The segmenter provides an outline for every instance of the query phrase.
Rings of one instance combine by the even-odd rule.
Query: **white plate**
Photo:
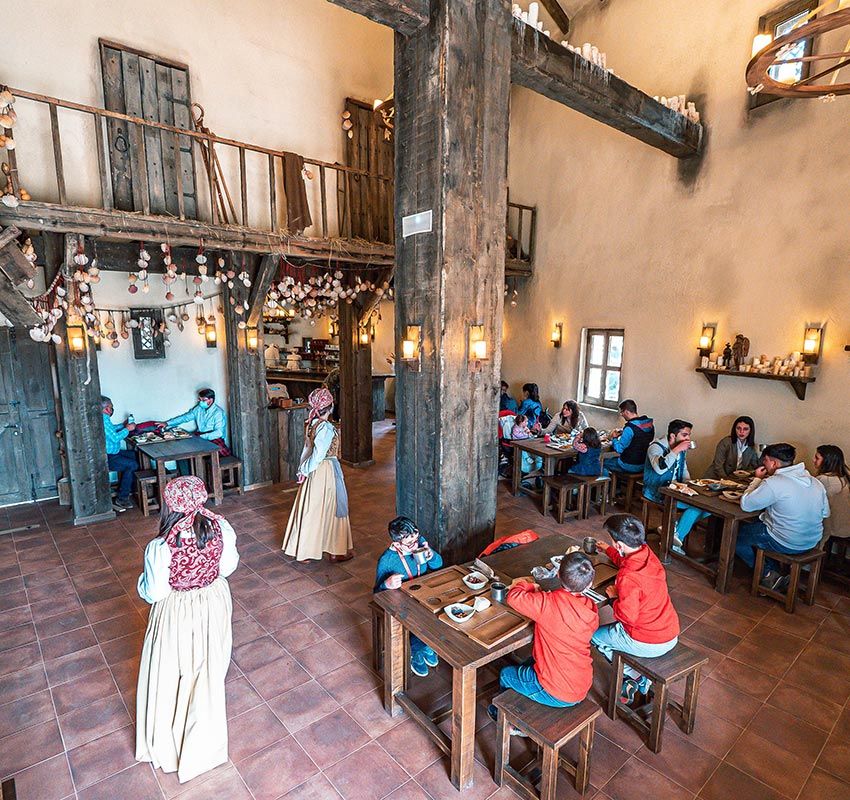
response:
[[[466,622],[471,619],[475,612],[474,607],[470,605],[461,603],[454,603],[445,607],[444,610],[448,617],[454,621],[460,623]]]
[[[462,579],[466,586],[471,589],[476,591],[485,588],[487,584],[487,577],[480,572],[476,571],[473,571],[463,577]],[[473,578],[479,579],[479,582],[474,582]]]

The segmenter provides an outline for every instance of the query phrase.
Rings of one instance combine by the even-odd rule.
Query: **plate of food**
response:
[[[487,583],[487,579],[481,572],[473,571],[462,577],[464,583],[469,589],[476,590],[484,588]]]
[[[744,493],[741,491],[726,490],[721,493],[721,497],[726,500],[730,502],[739,502]]]
[[[732,474],[737,477],[742,478],[747,478],[751,477],[753,473],[750,471],[741,469],[737,469]]]
[[[460,603],[453,603],[453,604],[446,606],[444,610],[447,616],[454,621],[460,623],[466,622],[471,619],[475,612],[475,608],[471,605]]]

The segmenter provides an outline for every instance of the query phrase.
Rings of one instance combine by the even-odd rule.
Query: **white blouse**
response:
[[[327,421],[322,421],[318,423],[314,436],[314,441],[312,449],[308,454],[308,445],[305,446],[301,459],[301,465],[298,471],[306,477],[317,469],[317,468],[325,458],[330,448],[336,434],[336,430],[333,424]]]
[[[171,550],[163,537],[157,537],[148,543],[145,550],[144,569],[138,580],[137,589],[141,598],[151,605],[166,598],[172,590],[169,582],[170,572]],[[221,577],[227,577],[234,572],[240,561],[236,546],[236,535],[231,525],[222,518],[219,522],[222,538],[222,553],[219,565],[219,573]]]
[[[569,419],[565,424],[561,422],[561,414],[559,412],[553,416],[548,426],[543,431],[544,434],[554,434],[558,432],[558,428],[563,428],[564,431],[569,432],[574,431],[579,433],[589,426],[584,413],[580,411],[576,427],[573,430],[570,426]]]

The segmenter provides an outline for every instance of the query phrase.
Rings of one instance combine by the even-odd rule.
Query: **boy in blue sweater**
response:
[[[381,556],[377,564],[374,592],[399,588],[403,582],[441,568],[444,563],[439,553],[433,551],[412,520],[403,516],[398,516],[389,523],[388,530],[392,543]],[[411,670],[415,674],[425,678],[429,673],[429,667],[437,667],[438,657],[434,650],[411,633],[410,638]],[[428,563],[419,565],[413,557],[413,551],[425,548]]]

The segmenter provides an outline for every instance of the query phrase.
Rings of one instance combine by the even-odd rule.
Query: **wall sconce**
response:
[[[488,344],[485,335],[485,329],[483,324],[475,324],[469,326],[469,361],[474,364],[488,359]]]
[[[258,327],[246,327],[246,343],[247,349],[251,352],[256,352],[258,348]]]
[[[554,348],[560,348],[562,344],[563,332],[563,323],[559,322],[556,322],[553,327],[550,340]]]
[[[818,363],[821,353],[823,328],[817,325],[811,325],[806,327],[805,331],[802,356],[805,363],[810,364],[814,364]]]
[[[751,54],[753,58],[762,50],[769,45],[773,40],[771,33],[759,33],[753,38],[752,52]]]
[[[204,325],[204,335],[207,348],[217,348],[217,334],[215,322],[211,317]]]
[[[335,338],[338,336],[339,330],[338,324],[336,320],[331,320],[329,326],[329,335],[331,338]]]
[[[421,340],[422,332],[421,325],[408,325],[401,343],[401,361],[407,365],[410,370],[417,371],[421,368]]]
[[[86,334],[82,325],[68,325],[66,329],[67,331],[69,349],[73,353],[83,353],[85,350],[85,338]]]
[[[369,332],[365,327],[361,326],[359,329],[358,340],[361,347],[368,347],[371,341],[370,337]]]
[[[704,325],[699,340],[699,345],[700,355],[703,357],[708,357],[713,349],[716,330],[716,325]]]
[[[376,323],[373,321],[370,326],[369,331],[370,338],[372,342],[374,342],[376,337]]]

